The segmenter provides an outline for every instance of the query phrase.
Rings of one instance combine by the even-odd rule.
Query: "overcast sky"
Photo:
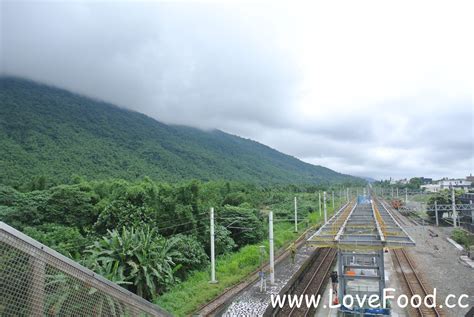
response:
[[[1,72],[41,81],[111,102],[146,114],[166,123],[184,124],[207,129],[215,128],[256,140],[308,162],[325,166],[344,173],[377,178],[423,176],[440,177],[447,176],[462,177],[474,171],[474,6],[472,1],[312,1],[264,2],[244,1],[201,2],[183,1],[176,2],[16,1],[1,0]]]

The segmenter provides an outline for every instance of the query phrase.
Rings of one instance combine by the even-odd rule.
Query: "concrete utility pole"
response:
[[[294,218],[295,232],[298,232],[297,211],[297,198],[295,195],[294,200]]]
[[[453,226],[456,227],[457,227],[457,214],[456,209],[455,196],[454,185],[452,188],[452,210]]]
[[[273,229],[273,213],[271,210],[269,213],[269,245],[270,251],[269,249],[270,263],[270,284],[274,284],[275,280],[274,265],[274,248]]]
[[[472,200],[470,200],[470,204],[471,216],[471,223],[474,224],[474,211],[473,204]]]
[[[322,212],[321,199],[321,194],[322,193],[318,192],[319,198],[319,210],[320,216],[322,216]]]
[[[349,198],[349,188],[347,188],[346,191],[346,199],[348,203],[350,199]]]
[[[263,264],[265,253],[265,246],[260,246],[260,274],[259,272],[260,278],[260,292],[266,291],[266,286],[264,273],[263,268]]]
[[[405,188],[405,204],[409,203],[408,202],[408,199],[407,188]]]
[[[334,191],[332,191],[332,206],[334,212],[335,204]]]
[[[435,209],[436,225],[437,226],[439,226],[438,211],[437,205],[437,201],[435,199],[434,205]]]
[[[324,190],[323,194],[323,198],[324,210],[324,219],[326,225],[327,222],[327,210],[326,197],[326,193]]]
[[[391,196],[393,199],[394,195],[394,190],[392,186],[391,191]]]
[[[396,197],[399,198],[399,189],[397,186],[396,191]]]
[[[210,229],[211,249],[211,279],[210,283],[217,283],[216,277],[215,274],[215,242],[214,221],[214,209],[212,206],[210,209]]]

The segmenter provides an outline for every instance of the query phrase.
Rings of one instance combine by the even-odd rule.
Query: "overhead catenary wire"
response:
[[[176,219],[169,219],[165,221],[156,220],[160,224],[166,223],[164,224],[171,223],[175,223],[180,220],[187,220],[191,218],[185,216],[181,216]],[[193,212],[190,216],[196,217],[201,216],[207,215],[210,213],[206,212],[203,212],[195,214]]]
[[[253,220],[257,219],[262,220],[261,216],[253,214],[245,215],[234,216],[229,215],[224,212],[224,213],[220,215],[216,215],[215,220],[229,220],[233,222],[226,226],[232,229],[239,229],[236,227],[229,227],[237,220]],[[208,211],[207,211],[196,214],[191,215],[197,218],[186,222],[163,227],[157,226],[157,229],[160,231],[176,228],[202,221],[207,219]],[[302,223],[310,221],[307,213],[304,217],[302,213],[298,213],[298,223]],[[294,221],[294,218],[274,218],[273,221],[277,222]],[[183,231],[179,231],[179,233],[183,233],[198,230],[196,229],[206,227],[206,225],[202,225],[188,230]],[[286,210],[271,210],[275,213],[290,213],[290,211]],[[164,222],[160,222],[160,224],[167,223],[174,223],[179,220],[173,219],[175,220],[169,220]],[[292,200],[286,200],[282,202],[292,202]],[[190,219],[185,217],[180,217],[180,219]],[[265,222],[263,225],[265,226]]]

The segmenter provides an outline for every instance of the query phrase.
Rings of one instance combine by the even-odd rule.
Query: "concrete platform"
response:
[[[461,255],[460,257],[461,261],[463,261],[467,265],[473,269],[474,269],[474,261],[472,260],[467,256],[465,256]]]

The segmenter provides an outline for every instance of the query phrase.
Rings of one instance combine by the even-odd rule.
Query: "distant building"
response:
[[[466,177],[466,181],[471,181],[469,182],[474,183],[474,177],[471,173],[470,175]]]
[[[474,209],[469,210],[471,211],[468,210],[461,212],[461,217],[462,225],[463,227],[471,232],[474,232]],[[457,199],[463,204],[473,204],[474,202],[474,193],[464,193]]]
[[[470,204],[471,202],[474,203],[474,193],[463,193],[459,198],[462,204]]]
[[[432,179],[432,178],[419,177],[419,178],[421,181],[423,185],[431,184],[433,180]]]
[[[397,180],[393,179],[390,179],[390,184],[393,185],[398,184],[402,184],[404,185],[409,183],[409,182],[406,178],[404,179]]]
[[[466,190],[470,188],[472,184],[472,182],[470,181],[458,179],[445,179],[438,182],[439,185],[441,190],[444,189],[450,189],[454,187],[456,189],[466,189]]]
[[[442,190],[454,188],[457,189],[463,189],[467,191],[472,186],[472,182],[470,181],[458,179],[444,179],[432,184],[428,184],[422,185],[420,186],[422,190],[424,190],[428,192],[438,192]]]
[[[441,189],[439,184],[425,184],[427,185],[422,185],[420,186],[422,190],[425,190],[427,192],[439,192]]]
[[[409,180],[406,178],[402,179],[401,179],[397,182],[400,184],[405,185],[409,183]]]

